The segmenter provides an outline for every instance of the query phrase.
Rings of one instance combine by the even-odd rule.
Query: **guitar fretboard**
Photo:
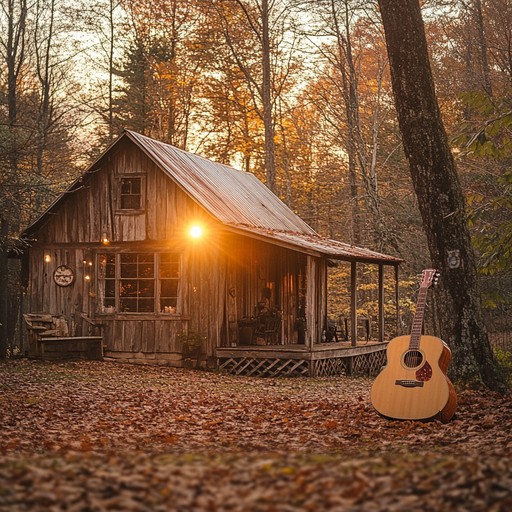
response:
[[[424,287],[421,287],[419,291],[416,310],[413,321],[410,340],[409,347],[410,350],[418,350],[420,345],[420,341],[422,332],[426,302],[427,294],[428,290],[428,286]]]

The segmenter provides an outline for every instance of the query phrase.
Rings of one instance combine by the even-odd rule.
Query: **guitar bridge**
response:
[[[394,385],[399,385],[405,387],[413,388],[414,387],[422,387],[424,386],[424,382],[415,380],[396,380]]]

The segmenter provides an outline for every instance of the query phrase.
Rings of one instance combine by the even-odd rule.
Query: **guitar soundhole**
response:
[[[404,365],[408,368],[415,368],[421,365],[421,364],[423,360],[423,355],[420,351],[416,350],[410,350],[405,354],[404,361]]]

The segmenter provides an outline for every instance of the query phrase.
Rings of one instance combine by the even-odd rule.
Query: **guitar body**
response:
[[[371,392],[371,401],[376,410],[382,415],[391,418],[413,420],[438,419],[444,422],[449,421],[455,412],[457,402],[454,387],[446,375],[447,368],[451,359],[451,352],[447,345],[438,337],[422,335],[417,348],[411,348],[410,343],[411,336],[405,335],[392,339],[387,348],[387,365],[374,381]]]

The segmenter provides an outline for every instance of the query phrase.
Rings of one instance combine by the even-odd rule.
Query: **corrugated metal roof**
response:
[[[314,230],[298,216],[257,178],[251,173],[240,171],[179,149],[131,131],[127,131],[128,136],[138,145],[190,195],[222,223],[247,225],[271,230],[276,229],[308,234],[315,234]]]
[[[322,237],[317,233],[253,175],[190,153],[131,131],[127,131],[128,136],[145,151],[148,156],[164,170],[190,195],[212,215],[228,227],[280,243],[297,249],[324,255],[334,258],[396,264],[401,259]]]
[[[233,228],[238,231],[244,229],[251,235],[264,239],[271,239],[281,245],[316,254],[326,256],[330,258],[351,261],[358,261],[372,263],[398,264],[403,261],[402,259],[367,249],[320,236],[319,234],[306,234],[274,230],[264,230],[260,228],[236,225]]]

